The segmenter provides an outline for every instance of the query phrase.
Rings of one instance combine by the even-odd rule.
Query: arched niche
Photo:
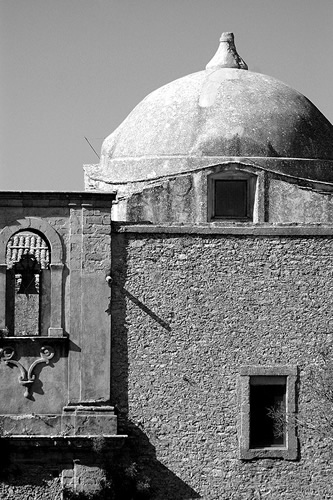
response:
[[[4,335],[8,335],[8,329],[6,323],[6,279],[7,269],[6,254],[7,244],[11,237],[15,234],[26,230],[40,234],[50,247],[51,254],[50,269],[51,273],[50,294],[50,326],[48,329],[48,336],[57,337],[63,336],[62,300],[63,280],[63,254],[62,243],[59,235],[52,226],[42,219],[31,217],[17,220],[3,228],[0,233],[0,331]]]

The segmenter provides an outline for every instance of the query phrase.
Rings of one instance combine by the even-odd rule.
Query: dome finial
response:
[[[248,66],[238,54],[234,42],[234,37],[233,33],[229,32],[223,32],[220,38],[220,44],[215,54],[208,64],[207,63],[206,69],[231,68],[235,68],[248,70]]]

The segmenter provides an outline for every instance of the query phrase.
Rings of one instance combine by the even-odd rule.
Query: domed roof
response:
[[[238,55],[234,46],[232,33],[222,34],[220,48],[205,70],[181,78],[166,85],[151,93],[138,105],[118,128],[103,143],[100,170],[113,183],[141,180],[190,171],[221,162],[227,158],[240,158],[257,159],[264,169],[268,165],[275,170],[299,175],[299,165],[289,160],[306,160],[301,173],[313,178],[332,180],[332,165],[330,161],[330,172],[327,177],[327,161],[333,159],[333,127],[318,109],[303,95],[276,79],[246,70],[247,66]],[[263,164],[263,158],[273,161]],[[323,160],[314,166],[313,160]]]

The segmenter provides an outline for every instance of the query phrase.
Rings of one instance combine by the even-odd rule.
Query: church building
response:
[[[103,143],[99,165],[85,165],[85,192],[0,192],[0,497],[19,500],[97,499],[206,500],[307,500],[332,498],[333,478],[333,336],[331,310],[333,298],[333,126],[305,96],[274,78],[250,71],[235,49],[233,33],[223,33],[216,53],[203,70],[171,82],[148,95]]]

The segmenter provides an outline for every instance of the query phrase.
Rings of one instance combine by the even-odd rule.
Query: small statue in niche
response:
[[[50,257],[50,250],[46,241],[38,234],[28,231],[22,231],[13,235],[7,244],[6,255],[7,270],[6,281],[6,324],[9,336],[24,336],[47,335],[50,318],[50,271],[49,267]]]
[[[19,274],[20,276],[18,294],[23,294],[28,295],[39,294],[39,290],[37,288],[39,284],[36,279],[39,274],[41,270],[41,266],[33,255],[26,253],[22,257],[19,262],[15,263],[15,275]]]

